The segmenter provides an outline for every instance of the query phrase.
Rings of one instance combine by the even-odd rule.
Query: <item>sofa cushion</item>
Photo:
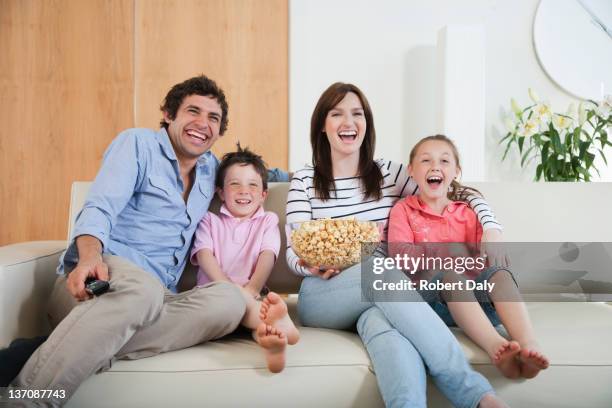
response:
[[[69,407],[96,406],[95,401],[105,401],[99,406],[139,406],[139,401],[154,400],[157,406],[176,404],[183,406],[201,406],[199,401],[206,401],[206,406],[226,406],[259,405],[257,401],[266,401],[265,406],[286,406],[289,397],[293,406],[308,406],[317,405],[329,407],[359,406],[366,407],[383,406],[367,354],[356,333],[301,327],[301,342],[288,348],[286,369],[280,374],[274,375],[268,372],[260,349],[247,334],[238,334],[183,350],[134,361],[115,361],[109,371],[92,377],[83,384],[69,403]],[[472,365],[489,379],[499,395],[512,406],[521,407],[609,407],[612,400],[612,347],[612,307],[606,304],[588,303],[529,303],[528,308],[536,330],[538,339],[551,362],[550,367],[533,380],[509,380],[503,377],[490,362],[486,354],[457,329],[453,329]],[[429,406],[450,407],[449,403],[429,381]],[[295,318],[295,296],[287,301]],[[270,394],[271,390],[281,396],[277,404]],[[104,394],[107,389],[113,389],[113,395]]]

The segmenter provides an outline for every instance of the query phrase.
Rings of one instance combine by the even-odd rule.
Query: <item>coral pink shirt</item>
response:
[[[208,212],[200,222],[196,231],[194,244],[191,253],[191,262],[197,266],[197,252],[206,248],[211,250],[218,262],[223,273],[234,283],[244,286],[249,280],[255,269],[259,254],[266,250],[272,251],[277,258],[280,247],[280,233],[278,227],[278,216],[272,212],[265,212],[261,206],[251,218],[244,220],[236,219],[223,204],[218,215]],[[199,268],[197,278],[197,285],[203,285],[211,281],[205,273]]]
[[[441,215],[433,212],[417,195],[407,197],[395,204],[391,211],[388,234],[388,242],[418,243],[425,242],[461,242],[476,243],[480,242],[482,235],[482,227],[474,211],[465,202],[453,201],[446,207]]]
[[[392,258],[399,254],[406,254],[412,257],[418,257],[423,255],[437,257],[473,256],[472,251],[467,249],[467,246],[439,247],[422,247],[401,245],[408,243],[479,243],[482,236],[482,227],[474,211],[464,202],[453,201],[446,207],[441,215],[435,213],[417,196],[410,196],[395,204],[391,211],[388,232],[389,254]],[[481,270],[473,269],[465,272],[466,276],[470,278],[475,278]],[[426,248],[434,253],[424,253]],[[413,275],[413,279],[417,279],[418,275]]]

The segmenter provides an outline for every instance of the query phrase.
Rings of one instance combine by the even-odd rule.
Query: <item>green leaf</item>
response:
[[[580,139],[580,134],[582,130],[582,128],[580,127],[578,127],[574,129],[573,136],[573,144],[576,146],[578,146]]]
[[[536,175],[535,180],[538,181],[539,181],[542,175],[543,168],[543,164],[539,164],[536,169]]]
[[[522,155],[522,151],[525,138],[524,136],[520,136],[519,138],[518,136],[518,141],[519,151]]]
[[[608,163],[607,160],[602,150],[600,149],[598,149],[599,153],[603,160],[607,167]]]
[[[505,149],[504,153],[502,157],[502,161],[504,161],[512,144],[512,140],[513,141],[515,140],[514,136],[508,143]]]
[[[586,155],[586,168],[587,170],[592,166],[595,156],[594,154],[587,152]]]
[[[525,152],[522,156],[521,161],[521,167],[524,167],[525,161],[528,155],[536,146],[537,145],[531,145]]]
[[[563,152],[564,150],[559,137],[558,133],[555,130],[551,135],[551,139],[554,152],[558,154]]]
[[[499,144],[503,143],[505,140],[511,137],[512,137],[513,134],[509,132],[508,132],[506,136],[499,141]],[[508,142],[511,143],[511,141]]]
[[[579,158],[581,162],[585,160],[585,154],[590,144],[589,142],[583,141],[584,142],[580,142],[579,153]]]

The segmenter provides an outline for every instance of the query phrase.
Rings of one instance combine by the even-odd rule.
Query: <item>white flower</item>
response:
[[[573,123],[574,119],[570,117],[564,115],[554,114],[553,117],[552,121],[554,126],[557,131],[561,131],[566,129],[570,127]]]
[[[517,132],[519,136],[530,137],[537,133],[538,133],[539,128],[540,124],[538,120],[536,118],[532,118],[527,121],[519,126],[518,132]]]
[[[539,121],[548,123],[550,120],[552,115],[552,111],[550,105],[550,103],[546,102],[541,102],[543,103],[539,103],[534,107],[534,111],[536,116],[539,120]]]
[[[514,98],[511,98],[511,108],[518,118],[519,117],[521,116],[522,110]]]
[[[596,110],[597,115],[603,118],[607,118],[610,114],[612,111],[612,95],[606,95],[606,96],[602,101],[598,103]]]
[[[507,116],[506,118],[505,116],[504,123],[506,128],[508,132],[512,133],[515,132],[516,128],[516,124],[512,119],[512,118]]]
[[[529,96],[531,100],[535,103],[538,103],[539,101],[539,97],[537,93],[531,88],[529,88],[528,91]]]

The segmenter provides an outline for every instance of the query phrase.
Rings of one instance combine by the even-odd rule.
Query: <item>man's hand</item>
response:
[[[339,274],[341,271],[340,269],[320,266],[311,266],[307,264],[307,263],[300,259],[298,263],[302,266],[307,269],[311,272],[312,276],[317,276],[322,279],[327,280]]]
[[[94,260],[78,263],[75,269],[70,272],[67,279],[67,287],[72,296],[81,301],[89,299],[91,295],[85,291],[85,280],[89,277],[99,280],[109,281],[108,266],[103,261],[101,255],[98,260]]]
[[[109,281],[108,267],[104,262],[101,253],[101,244],[99,240],[92,236],[84,235],[77,237],[76,242],[77,248],[79,255],[79,261],[77,265],[69,274],[66,282],[67,288],[71,295],[80,301],[86,300],[91,297],[85,290],[85,280],[89,277],[99,280]]]
[[[481,255],[487,259],[487,266],[493,266],[510,267],[510,259],[502,243],[503,241],[503,236],[501,231],[497,229],[490,229],[483,232],[483,235],[481,241]]]

